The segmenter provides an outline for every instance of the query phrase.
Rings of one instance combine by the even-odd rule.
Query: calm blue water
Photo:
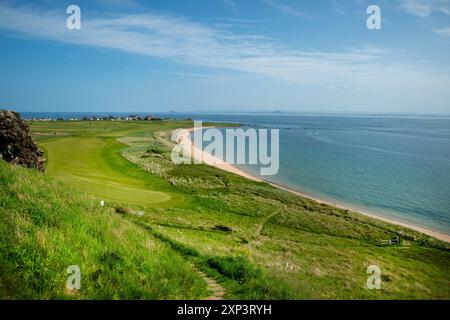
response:
[[[266,179],[290,188],[339,203],[348,204],[392,218],[431,228],[450,234],[450,117],[403,117],[381,116],[348,116],[261,114],[184,114],[172,113],[158,115],[176,118],[191,118],[196,120],[236,122],[259,127],[280,129],[280,170],[276,176],[265,176]],[[245,165],[240,167],[254,174],[259,174],[259,167]],[[37,115],[24,113],[24,117]],[[55,114],[45,114],[55,117],[62,116]],[[67,117],[80,116],[80,114],[72,114]]]

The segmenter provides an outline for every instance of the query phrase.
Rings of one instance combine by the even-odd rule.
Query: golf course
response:
[[[118,153],[117,142],[111,141],[111,138],[88,138],[84,139],[76,138],[68,138],[64,139],[58,139],[41,144],[53,158],[47,169],[49,174],[77,186],[81,189],[108,200],[130,204],[148,205],[167,202],[173,198],[168,192],[157,191],[152,188],[150,183],[146,183],[145,174],[141,173],[140,175],[132,168],[127,168],[126,160],[120,158],[114,159],[114,152]],[[118,168],[122,170],[114,169]]]
[[[193,127],[191,120],[125,121],[29,121],[33,139],[44,152],[47,161],[45,174],[0,162],[0,217],[1,259],[0,296],[15,298],[62,299],[386,299],[450,299],[450,252],[448,244],[418,232],[304,198],[261,182],[252,181],[206,165],[174,165],[170,159],[171,148],[170,135],[174,129]],[[65,286],[69,265],[79,265],[82,276],[81,289],[69,292]],[[377,265],[381,271],[381,289],[370,290],[367,286],[367,267]],[[386,245],[385,241],[400,236],[402,240],[397,245]],[[213,124],[217,126],[232,126],[228,124]]]

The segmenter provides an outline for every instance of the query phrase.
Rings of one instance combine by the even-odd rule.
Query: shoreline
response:
[[[177,141],[182,147],[184,151],[193,156],[193,159],[201,160],[206,164],[210,165],[217,168],[240,176],[257,182],[264,182],[274,187],[311,200],[315,201],[319,203],[329,205],[341,209],[352,211],[368,217],[392,224],[413,230],[427,235],[450,244],[450,236],[442,232],[425,227],[402,221],[382,216],[378,214],[367,212],[356,207],[353,207],[349,204],[338,204],[326,199],[322,199],[316,196],[310,195],[306,193],[294,190],[290,188],[258,177],[220,159],[202,150],[196,148],[189,137],[195,128],[188,128],[180,131]]]
[[[355,206],[347,204],[334,202],[317,197],[298,191],[294,190],[290,188],[267,180],[262,180],[272,186],[286,191],[311,200],[315,201],[321,204],[325,204],[331,206],[341,209],[348,210],[368,217],[399,226],[413,230],[427,235],[448,243],[450,243],[450,235],[441,232],[436,230],[406,222],[383,216],[379,214],[369,212]]]

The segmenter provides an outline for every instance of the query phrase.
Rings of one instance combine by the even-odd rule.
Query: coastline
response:
[[[206,164],[210,165],[217,168],[240,176],[257,182],[264,182],[274,187],[294,194],[306,198],[310,199],[319,203],[328,205],[358,213],[368,217],[392,224],[413,230],[427,235],[450,244],[450,235],[421,226],[416,225],[406,222],[386,217],[365,211],[347,204],[338,204],[331,201],[327,200],[294,190],[288,187],[260,178],[224,161],[223,160],[195,147],[190,138],[190,133],[194,131],[195,128],[189,128],[180,131],[177,140],[179,145],[181,145],[184,151],[193,156],[194,159],[201,160]]]
[[[427,235],[448,243],[450,243],[450,235],[445,234],[439,231],[430,229],[425,227],[416,225],[391,218],[384,217],[378,214],[368,212],[352,206],[348,204],[342,204],[333,202],[329,200],[326,200],[306,194],[275,183],[266,180],[262,180],[265,182],[274,187],[284,190],[302,197],[310,199],[315,201],[319,203],[329,205],[338,208],[358,213],[368,217],[392,224],[407,228]]]

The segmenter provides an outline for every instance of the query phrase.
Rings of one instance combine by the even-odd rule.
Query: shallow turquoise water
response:
[[[280,169],[278,175],[263,178],[289,187],[293,189],[336,202],[346,204],[388,217],[450,233],[450,118],[412,117],[337,116],[287,115],[213,115],[203,118],[208,120],[233,121],[261,127],[280,129]],[[243,169],[258,176],[259,166],[239,165]]]

